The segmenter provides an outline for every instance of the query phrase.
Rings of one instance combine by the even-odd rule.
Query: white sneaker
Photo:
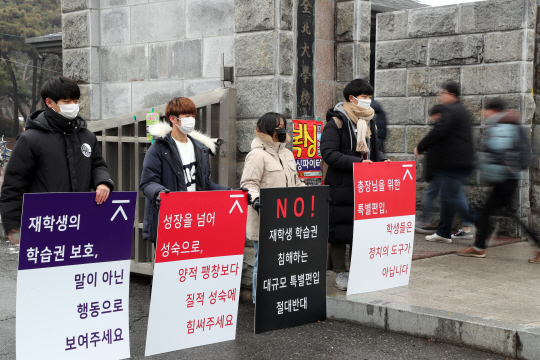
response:
[[[426,240],[428,241],[435,242],[452,243],[452,240],[448,238],[443,238],[445,237],[440,236],[436,233],[432,234],[434,235],[430,235],[426,236]]]
[[[347,290],[348,284],[348,273],[346,272],[341,272],[336,274],[336,287],[340,290],[344,291]]]

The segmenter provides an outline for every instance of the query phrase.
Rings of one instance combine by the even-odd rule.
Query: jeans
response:
[[[255,258],[253,273],[252,291],[253,303],[255,303],[256,297],[257,277],[258,258],[258,254],[259,242],[254,240]]]
[[[451,238],[451,231],[455,215],[458,211],[463,217],[463,226],[470,226],[472,221],[466,197],[463,191],[463,185],[465,180],[472,170],[468,169],[445,169],[436,171],[435,176],[440,182],[440,199],[441,203],[439,224],[437,232],[438,235],[449,239]]]
[[[429,221],[433,206],[433,203],[437,196],[439,196],[440,186],[440,179],[436,178],[431,181],[427,190],[424,195],[422,206],[422,215],[421,220],[425,225]]]

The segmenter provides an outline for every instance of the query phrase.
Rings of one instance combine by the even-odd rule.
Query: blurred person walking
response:
[[[353,166],[355,162],[374,162],[389,161],[380,149],[374,109],[370,106],[374,88],[366,81],[358,79],[348,83],[343,92],[345,102],[338,103],[335,107],[328,110],[326,117],[327,121],[321,139],[321,154],[328,167],[325,180],[325,184],[330,186],[329,241],[331,245],[331,255],[334,272],[336,272],[336,287],[341,290],[346,290],[348,285],[348,275],[346,267],[346,244],[352,244],[353,236],[354,212],[354,189]]]
[[[484,110],[485,123],[489,126],[484,133],[484,150],[481,154],[480,168],[482,181],[492,186],[491,192],[484,206],[481,214],[476,221],[478,231],[474,245],[468,248],[457,251],[457,255],[482,258],[486,256],[486,244],[488,236],[493,232],[491,217],[495,212],[511,204],[514,197],[517,192],[522,170],[526,169],[529,165],[531,160],[531,146],[527,130],[520,125],[520,115],[517,111],[507,110],[503,98],[494,98],[487,103]],[[526,225],[521,223],[525,230],[530,234],[536,245],[540,248],[540,240],[529,229]],[[540,250],[534,258],[528,260],[532,263],[540,263]]]
[[[296,161],[292,152],[286,148],[286,143],[290,142],[291,138],[287,133],[287,121],[284,115],[276,113],[266,113],[258,120],[255,132],[257,136],[252,142],[250,151],[246,157],[245,164],[241,180],[241,187],[246,189],[253,200],[252,207],[248,209],[246,235],[247,239],[254,242],[255,258],[252,285],[253,302],[256,302],[257,267],[258,263],[258,249],[259,231],[260,189],[267,188],[306,186],[298,177],[296,166]]]
[[[440,186],[440,182],[438,178],[434,178],[433,172],[436,165],[436,159],[434,149],[432,148],[427,150],[425,157],[425,169],[424,173],[425,179],[429,184],[428,188],[424,194],[422,202],[422,214],[419,221],[416,222],[415,227],[415,232],[422,234],[432,234],[434,230],[431,230],[432,223],[430,219],[435,199],[439,196]],[[439,121],[442,114],[447,108],[441,104],[435,104],[429,112],[429,125],[432,126]]]
[[[446,110],[442,114],[438,122],[433,125],[433,129],[420,141],[414,151],[416,156],[431,150],[433,154],[433,162],[434,166],[433,173],[435,181],[440,182],[440,217],[437,231],[432,235],[426,236],[427,241],[451,243],[451,231],[454,219],[457,212],[461,213],[463,217],[463,233],[461,238],[472,238],[472,219],[470,215],[469,207],[463,189],[464,181],[473,169],[474,155],[471,120],[467,111],[460,101],[460,85],[452,80],[443,84],[438,96],[441,103],[446,106]]]

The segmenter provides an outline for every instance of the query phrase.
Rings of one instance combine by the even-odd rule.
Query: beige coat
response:
[[[253,141],[251,145],[252,150],[247,155],[241,181],[241,187],[246,187],[254,200],[259,197],[260,188],[276,188],[283,187],[306,186],[299,179],[297,173],[295,160],[292,152],[286,148],[284,143],[274,142],[271,136],[255,131],[257,136]],[[248,212],[246,235],[247,239],[251,240],[258,241],[259,231],[259,217],[256,211],[250,206]],[[291,142],[290,136],[288,134],[286,142]]]

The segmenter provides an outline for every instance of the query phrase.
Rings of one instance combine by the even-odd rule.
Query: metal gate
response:
[[[95,133],[100,144],[103,155],[106,161],[112,178],[115,183],[115,191],[138,191],[131,261],[131,272],[142,274],[152,275],[153,271],[152,261],[154,257],[154,250],[152,244],[142,239],[142,223],[144,215],[144,207],[145,197],[139,190],[140,177],[145,154],[151,143],[146,137],[146,115],[152,108],[104,120],[90,122],[88,128]],[[189,97],[194,101],[198,111],[197,115],[196,129],[218,140],[219,147],[216,155],[210,159],[213,182],[235,188],[236,180],[236,113],[237,93],[235,88],[221,88],[210,92]],[[159,111],[164,116],[166,104],[153,107],[155,111]]]

